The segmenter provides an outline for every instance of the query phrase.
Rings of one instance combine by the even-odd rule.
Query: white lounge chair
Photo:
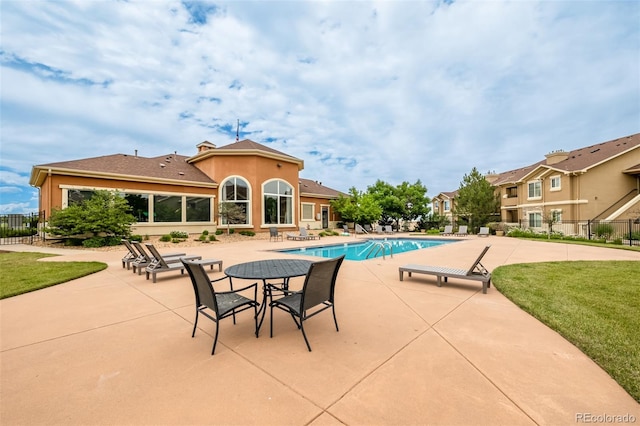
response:
[[[477,236],[482,237],[487,237],[490,235],[489,228],[487,227],[480,227],[479,234],[478,232]]]
[[[443,232],[440,233],[440,235],[444,236],[448,236],[453,235],[453,226],[451,225],[446,225]]]
[[[459,228],[458,232],[455,233],[456,236],[468,236],[468,226],[464,225],[461,225]]]
[[[314,240],[318,238],[318,236],[314,235],[308,234],[306,228],[302,227],[300,227],[300,237],[303,239]]]
[[[404,272],[408,272],[409,278],[414,273],[433,275],[437,276],[437,286],[441,287],[442,277],[446,283],[448,278],[454,278],[481,281],[483,286],[483,293],[487,294],[487,288],[490,287],[491,273],[481,264],[481,260],[491,246],[488,244],[468,270],[445,267],[413,264],[406,265],[399,268],[399,278],[402,282]]]

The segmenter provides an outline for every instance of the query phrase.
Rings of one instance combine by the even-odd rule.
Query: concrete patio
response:
[[[398,267],[409,262],[466,268],[487,243],[492,246],[482,263],[491,270],[500,265],[527,262],[570,260],[640,260],[639,252],[519,240],[505,237],[469,237],[455,243],[363,262],[345,261],[339,273],[336,294],[336,309],[340,332],[335,331],[330,313],[312,318],[305,326],[313,351],[308,353],[301,334],[287,315],[276,312],[273,338],[269,339],[268,316],[258,339],[253,335],[251,314],[241,313],[235,327],[230,319],[222,322],[216,355],[210,356],[214,323],[202,317],[195,338],[191,338],[194,317],[193,292],[188,277],[173,273],[159,275],[156,284],[121,267],[122,251],[59,250],[63,255],[46,261],[95,260],[109,263],[106,270],[71,282],[0,301],[1,329],[0,424],[5,425],[193,424],[280,425],[407,425],[411,424],[476,425],[559,425],[581,423],[590,416],[630,415],[640,422],[640,407],[611,377],[570,343],[508,301],[493,287],[484,295],[478,282],[452,280],[438,288],[434,277],[416,275],[399,282]],[[306,242],[260,240],[187,248],[186,253],[224,259],[224,267],[245,261],[288,256],[270,249],[352,241],[353,235]],[[41,251],[45,249],[3,245],[3,249]],[[215,270],[210,277],[223,275]]]

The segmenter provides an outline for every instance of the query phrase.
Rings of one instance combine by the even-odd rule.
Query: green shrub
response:
[[[198,237],[198,241],[205,242],[207,241],[207,235],[206,235],[203,234]]]
[[[213,235],[209,235],[209,241],[217,241],[216,236],[212,234]]]
[[[163,235],[160,237],[160,241],[163,242],[167,242],[172,241],[172,239],[171,235]]]
[[[46,232],[59,236],[77,239],[85,239],[101,235],[115,236],[119,238],[127,238],[131,232],[131,226],[136,220],[129,212],[130,207],[126,200],[114,192],[101,190],[102,191],[94,191],[92,196],[78,204],[74,204],[62,210],[54,209],[51,214]],[[86,235],[86,238],[79,237]]]
[[[134,241],[141,242],[143,241],[143,237],[140,235],[131,235],[129,238],[129,240]],[[148,236],[146,237],[147,241],[149,239]]]
[[[189,236],[187,232],[179,231],[171,231],[170,234],[171,237],[175,239],[188,239]]]
[[[595,235],[599,238],[609,239],[613,234],[614,233],[614,229],[612,225],[606,223],[602,223],[597,225],[594,231]]]
[[[120,238],[109,236],[111,237],[92,237],[81,241],[82,246],[89,248],[95,248],[109,246],[116,246],[122,243]]]
[[[86,247],[87,248],[95,248],[104,246],[104,242],[102,237],[91,237],[93,238],[89,238],[82,241],[82,246]]]
[[[246,230],[241,230],[243,231],[239,231],[239,234],[246,236],[255,236],[255,232],[254,231]]]
[[[221,229],[217,229],[215,232],[216,235],[220,235],[223,234],[224,231]]]
[[[0,230],[0,238],[18,237],[35,235],[37,232],[36,228],[28,228],[14,229],[2,227]]]
[[[209,235],[209,231],[208,230],[204,230],[202,233],[202,235],[206,236]]]

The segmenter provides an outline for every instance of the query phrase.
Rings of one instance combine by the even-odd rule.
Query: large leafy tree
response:
[[[387,224],[394,223],[399,224],[401,219],[407,221],[412,221],[427,214],[431,208],[429,207],[430,199],[426,196],[427,188],[418,180],[413,185],[408,182],[404,182],[395,187],[384,181],[379,180],[373,185],[368,187],[367,192],[371,194],[378,203],[382,209],[382,213],[380,219],[382,223]]]
[[[493,187],[478,170],[474,167],[469,174],[465,174],[459,188],[454,209],[454,214],[469,223],[471,229],[475,230],[486,223],[499,212],[500,205],[500,201]]]
[[[93,192],[91,197],[61,210],[53,210],[48,222],[47,232],[64,237],[77,237],[81,236],[88,238],[99,236],[116,237],[128,237],[131,232],[131,226],[136,220],[129,212],[131,208],[126,200],[113,191],[100,190]]]
[[[426,196],[427,189],[419,179],[413,184],[404,182],[396,187],[396,196],[402,203],[402,208],[400,214],[400,218],[406,222],[410,222],[421,218],[427,216],[430,211],[430,198]]]
[[[400,217],[404,209],[402,201],[397,194],[396,188],[390,184],[381,180],[377,180],[374,185],[367,187],[367,192],[372,195],[382,209],[382,211],[379,219],[382,224],[391,224],[396,218]]]
[[[332,209],[339,213],[344,222],[354,222],[362,225],[376,222],[380,217],[382,210],[372,195],[358,190],[353,186],[349,191],[349,196],[340,195],[338,199],[331,201]]]

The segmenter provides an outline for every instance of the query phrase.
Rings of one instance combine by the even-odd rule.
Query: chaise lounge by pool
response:
[[[395,254],[437,246],[456,242],[459,240],[449,240],[418,238],[377,238],[373,239],[364,239],[357,242],[351,242],[347,243],[277,250],[279,252],[283,253],[304,255],[321,257],[326,258],[334,258],[338,256],[345,255],[345,259],[350,260],[359,261],[387,256]]]

